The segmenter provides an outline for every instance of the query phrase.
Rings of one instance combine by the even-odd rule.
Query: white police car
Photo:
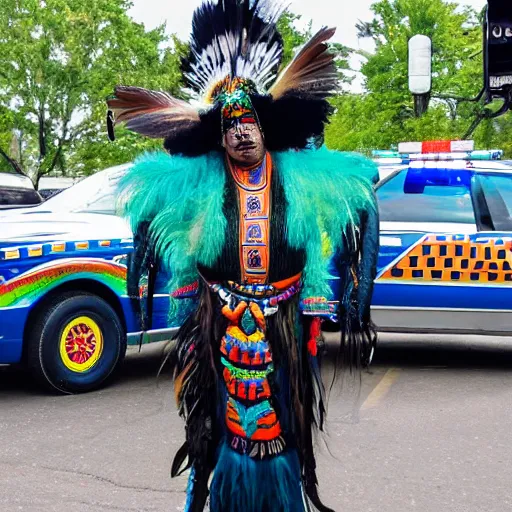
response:
[[[375,152],[379,162],[401,159],[382,167],[397,166],[376,186],[380,213],[380,239],[379,266],[372,306],[374,320],[380,330],[411,332],[445,332],[495,334],[500,335],[512,333],[512,169],[509,162],[500,162],[502,151],[473,151],[472,141],[437,142],[400,144],[397,152]]]

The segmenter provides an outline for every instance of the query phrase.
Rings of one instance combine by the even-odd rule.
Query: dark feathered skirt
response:
[[[205,285],[201,292],[199,308],[187,321],[177,336],[176,353],[175,390],[180,412],[186,420],[186,443],[177,455],[172,472],[177,475],[182,467],[191,468],[187,497],[186,512],[203,511],[208,495],[212,512],[303,512],[310,509],[310,502],[318,510],[327,511],[318,498],[315,458],[313,451],[313,429],[322,427],[324,416],[323,390],[319,373],[317,356],[308,351],[307,336],[311,320],[300,318],[297,293],[280,294],[283,300],[263,303],[260,297],[250,297],[229,292],[222,293]]]

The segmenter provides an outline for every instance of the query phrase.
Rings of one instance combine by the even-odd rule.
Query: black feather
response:
[[[133,237],[134,251],[128,255],[127,270],[127,290],[132,309],[136,315],[143,330],[145,330],[144,322],[147,316],[144,310],[144,305],[140,299],[140,294],[139,290],[140,282],[143,276],[147,275],[150,264],[152,250],[150,240],[148,234],[149,222],[144,222],[139,224]]]
[[[186,441],[179,449],[176,453],[172,464],[171,473],[171,477],[176,477],[181,475],[185,471],[189,469],[191,465],[189,461],[184,467],[184,463],[188,457],[189,447]]]
[[[282,10],[281,4],[267,0],[220,0],[216,2],[209,0],[196,9],[193,16],[189,56],[182,59],[182,68],[187,85],[200,94],[214,84],[205,80],[205,76],[216,76],[216,74],[205,70],[217,71],[225,68],[227,71],[224,76],[217,76],[220,81],[226,76],[241,76],[238,67],[241,60],[254,63],[257,73],[263,72],[261,58],[255,63],[248,54],[248,49],[264,42],[269,52],[278,57],[272,60],[273,65],[263,75],[268,76],[276,76],[282,58],[283,40],[277,29],[276,22]],[[230,39],[231,45],[219,44],[219,39],[225,36]],[[208,48],[208,58],[203,54]]]
[[[182,325],[176,337],[175,352],[176,365],[174,371],[175,377],[186,375],[181,381],[182,385],[181,389],[176,390],[179,413],[186,421],[186,438],[189,463],[194,469],[194,484],[191,511],[202,511],[208,495],[208,480],[215,465],[215,454],[219,441],[220,435],[218,431],[217,408],[219,401],[217,382],[218,377],[215,359],[222,334],[226,330],[226,325],[218,308],[214,306],[210,290],[206,287],[202,287],[198,309]],[[183,452],[181,448],[177,455],[173,466],[178,468],[183,461]]]
[[[197,156],[212,151],[221,149],[222,132],[220,107],[218,106],[200,114],[200,123],[192,127],[169,134],[164,141],[164,147],[170,154],[179,154],[187,156]]]
[[[322,136],[329,117],[333,109],[327,100],[305,96],[287,95],[275,101],[269,96],[252,96],[251,99],[264,133],[265,145],[269,151],[281,151],[289,149],[305,149],[312,139]]]
[[[113,115],[113,112],[110,110],[108,110],[107,115],[107,127],[108,137],[110,141],[115,141],[115,134],[114,127],[115,123]]]
[[[378,213],[374,208],[359,212],[359,218],[354,220],[354,225],[345,231],[355,234],[351,236],[344,236],[345,247],[343,251],[344,258],[340,255],[336,260],[341,285],[339,289],[344,291],[344,295],[339,298],[339,310],[338,315],[341,328],[341,342],[338,360],[342,367],[351,372],[369,366],[377,341],[376,329],[371,320],[370,307],[377,262],[379,239],[378,228],[379,224]]]

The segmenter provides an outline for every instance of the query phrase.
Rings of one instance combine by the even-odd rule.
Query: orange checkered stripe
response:
[[[393,266],[384,272],[378,280],[397,280],[427,282],[437,281],[450,282],[501,284],[512,283],[512,238],[502,237],[490,239],[483,239],[476,235],[429,235],[419,244],[415,246],[408,252]]]

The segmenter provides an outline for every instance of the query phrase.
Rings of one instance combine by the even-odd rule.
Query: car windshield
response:
[[[388,181],[384,182],[377,190],[377,194],[381,221],[396,222],[463,223],[469,224],[475,223],[475,219],[469,184],[458,180],[454,180],[447,182],[438,182],[434,180],[425,180],[420,184],[410,179],[409,169],[405,169],[391,177]]]
[[[44,203],[44,207],[51,211],[61,211],[78,212],[112,214],[116,214],[116,207],[115,192],[117,184],[130,164],[125,165],[114,167],[97,173],[62,191],[56,195],[51,197]]]

